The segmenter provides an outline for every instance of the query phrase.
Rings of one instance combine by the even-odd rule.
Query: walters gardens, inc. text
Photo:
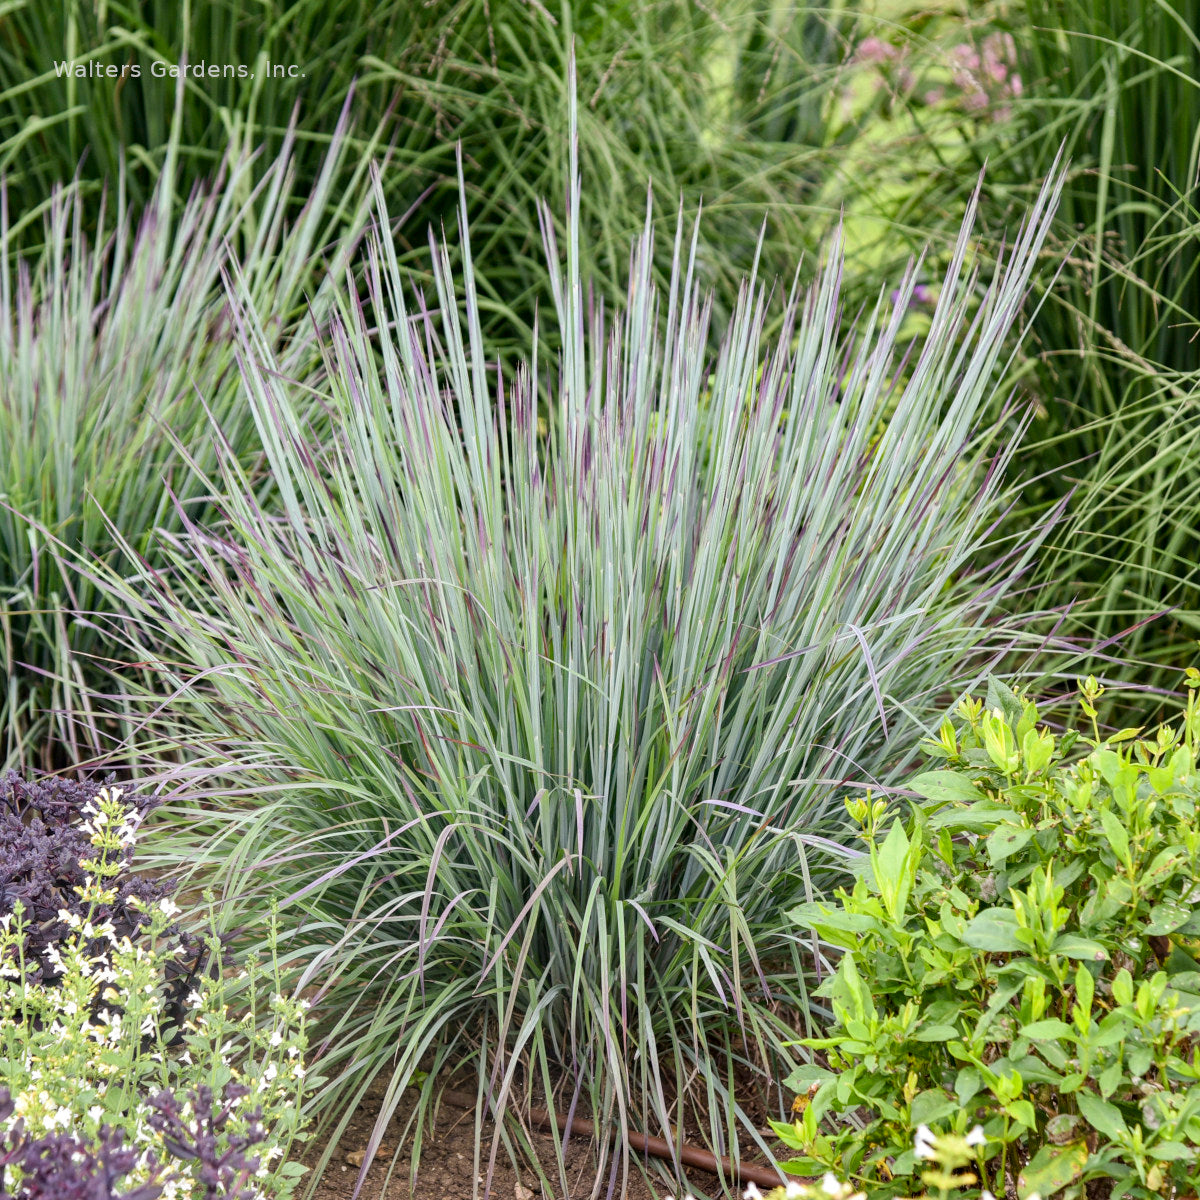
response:
[[[253,79],[258,73],[270,78],[306,78],[305,74],[298,65],[272,62],[265,60],[254,64],[253,70],[248,64],[210,63],[204,61],[173,63],[157,59],[150,62],[148,72],[151,77],[168,79],[191,78],[226,78]],[[59,78],[140,78],[145,73],[140,63],[106,64],[93,59],[79,60],[54,60],[54,70]]]

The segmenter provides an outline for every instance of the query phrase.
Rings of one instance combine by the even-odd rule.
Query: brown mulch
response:
[[[485,1200],[485,1182],[494,1124],[484,1122],[478,1189],[474,1186],[475,1112],[442,1104],[432,1129],[427,1130],[422,1143],[416,1188],[410,1188],[410,1144],[400,1145],[400,1137],[415,1106],[415,1093],[402,1101],[367,1172],[360,1200]],[[489,1200],[584,1200],[591,1196],[597,1161],[596,1146],[591,1140],[571,1138],[565,1155],[570,1189],[565,1195],[560,1191],[555,1163],[555,1136],[547,1130],[534,1129],[530,1138],[545,1173],[552,1181],[552,1189],[544,1191],[534,1170],[514,1170],[501,1144],[492,1180]],[[311,1200],[351,1200],[381,1096],[369,1093],[353,1116]],[[663,1200],[672,1189],[648,1184],[634,1165],[624,1191],[619,1176],[612,1193],[613,1200]],[[692,1180],[685,1179],[674,1194],[684,1196],[690,1182],[698,1194],[714,1195],[717,1179],[698,1170]],[[308,1144],[301,1160],[311,1167],[318,1162],[325,1145]],[[741,1192],[729,1192],[730,1200]]]

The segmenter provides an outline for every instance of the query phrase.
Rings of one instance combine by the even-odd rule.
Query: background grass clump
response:
[[[1064,198],[1047,244],[1046,300],[1031,323],[1023,375],[1040,411],[1022,456],[1028,484],[1013,527],[1034,525],[1065,498],[1069,506],[1030,579],[1031,590],[1066,617],[1060,635],[1093,652],[1091,668],[1116,686],[1105,697],[1106,716],[1120,724],[1148,723],[1178,707],[1188,647],[1200,626],[1200,585],[1194,549],[1200,540],[1196,348],[1200,317],[1199,141],[1200,97],[1200,6],[1193,0],[1121,0],[1060,4],[1022,0],[972,8],[965,18],[915,7],[907,19],[864,18],[854,63],[862,137],[851,143],[850,210],[869,261],[886,262],[928,241],[944,247],[951,241],[981,164],[987,162],[984,244],[994,247],[1061,151],[1070,161]]]
[[[244,401],[223,280],[232,275],[270,311],[265,325],[287,369],[304,371],[320,360],[311,348],[311,331],[326,318],[329,292],[352,255],[361,220],[350,193],[333,192],[344,150],[338,135],[306,205],[289,215],[295,180],[287,147],[254,184],[251,156],[233,147],[220,174],[176,213],[165,181],[139,218],[120,195],[111,198],[116,212],[91,234],[80,195],[57,194],[45,221],[45,243],[35,255],[19,255],[0,220],[0,439],[6,448],[0,463],[0,662],[7,678],[0,708],[3,761],[59,767],[106,753],[121,739],[121,684],[107,677],[114,644],[94,624],[107,602],[63,555],[112,563],[117,539],[154,563],[153,538],[213,512],[220,502],[202,481],[222,453],[235,455],[247,470],[246,485],[260,494],[271,485],[259,475],[260,445]]]
[[[474,216],[481,317],[492,343],[513,357],[527,352],[536,302],[546,294],[536,204],[567,190],[566,72],[573,46],[578,62],[581,158],[589,177],[605,181],[582,197],[583,251],[597,291],[619,304],[628,247],[642,225],[649,191],[657,216],[708,209],[696,266],[726,317],[754,257],[759,224],[767,221],[763,257],[771,273],[788,273],[800,247],[812,247],[837,214],[837,201],[814,210],[823,161],[837,148],[830,106],[852,17],[835,8],[735,0],[712,8],[675,0],[598,5],[558,0],[459,0],[258,4],[249,11],[223,0],[40,3],[16,0],[0,17],[0,162],[28,241],[38,240],[34,218],[55,186],[73,181],[94,221],[103,188],[121,177],[136,212],[168,182],[177,203],[215,172],[229,141],[260,147],[268,164],[291,137],[297,199],[305,196],[324,169],[326,147],[344,105],[353,117],[353,162],[387,148],[393,165],[383,178],[402,258],[428,275],[432,268],[425,231],[451,223],[457,204],[454,158],[461,145]],[[130,68],[122,77],[79,77],[54,66],[69,58],[86,68]],[[187,75],[189,67],[219,68],[216,77]],[[658,277],[665,281],[670,259],[659,256]]]
[[[1047,416],[1038,464],[1047,488],[1057,497],[1073,490],[1073,519],[1054,540],[1037,583],[1048,590],[1057,579],[1061,602],[1082,598],[1086,630],[1103,641],[1133,627],[1118,653],[1128,665],[1104,664],[1111,681],[1134,681],[1143,706],[1126,717],[1133,724],[1154,718],[1152,687],[1178,693],[1200,623],[1200,583],[1195,548],[1200,542],[1200,424],[1196,419],[1200,380],[1196,350],[1200,327],[1200,145],[1200,5],[1194,1],[1143,4],[1108,0],[1100,5],[1030,5],[1030,19],[1041,31],[1029,41],[1027,74],[1039,82],[1014,151],[1013,169],[1028,172],[1047,160],[1050,140],[1062,138],[1076,165],[1060,213],[1064,234],[1079,236],[1052,302],[1044,306],[1033,336]]]

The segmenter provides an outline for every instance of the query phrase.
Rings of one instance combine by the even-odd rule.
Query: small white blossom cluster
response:
[[[922,1124],[918,1126],[914,1139],[914,1157],[923,1160],[940,1161],[943,1155],[943,1150],[940,1140],[927,1125]],[[963,1144],[967,1149],[982,1146],[987,1142],[982,1126],[976,1124],[962,1139]]]
[[[945,1165],[949,1160],[967,1162],[971,1153],[986,1144],[987,1139],[982,1127],[977,1125],[964,1135],[935,1135],[927,1125],[920,1125],[914,1136],[914,1154],[917,1159]],[[742,1194],[744,1200],[868,1200],[866,1193],[840,1180],[832,1173],[828,1173],[816,1184],[803,1184],[793,1181],[764,1193],[752,1182]],[[997,1200],[987,1189],[981,1191],[980,1200]],[[1040,1196],[1033,1194],[1028,1200],[1041,1200]]]
[[[229,1083],[245,1086],[224,1137],[246,1133],[258,1108],[268,1137],[251,1151],[259,1159],[257,1195],[264,1199],[290,1196],[297,1176],[272,1166],[303,1133],[300,1107],[305,1091],[305,1002],[274,993],[263,1007],[256,960],[234,982],[219,969],[220,945],[214,935],[207,943],[217,970],[203,973],[186,1001],[180,1025],[170,1023],[163,975],[168,962],[187,952],[165,934],[180,909],[166,898],[151,906],[136,943],[97,916],[101,906],[113,902],[112,880],[124,870],[138,823],[122,803],[119,789],[105,789],[83,810],[95,857],[81,862],[87,881],[78,891],[84,915],[63,909],[57,914],[68,933],[46,953],[55,974],[48,983],[26,979],[22,951],[29,923],[19,902],[0,916],[0,1087],[9,1091],[14,1107],[7,1121],[0,1120],[0,1135],[20,1121],[31,1135],[67,1131],[85,1141],[99,1136],[101,1128],[124,1131],[126,1145],[139,1152],[138,1162],[122,1183],[128,1189],[148,1180],[157,1163],[170,1163],[171,1173],[162,1183],[164,1200],[189,1200],[204,1194],[204,1186],[191,1173],[196,1163],[172,1160],[152,1122],[151,1097],[168,1089],[180,1100],[179,1115],[194,1117],[188,1095],[202,1084],[218,1093]],[[268,943],[274,958],[274,922]]]
[[[92,845],[108,850],[121,850],[133,846],[140,821],[136,809],[122,805],[123,790],[116,788],[101,788],[93,802],[83,805],[81,811],[87,819],[80,823],[80,828],[91,836]]]
[[[839,1180],[831,1173],[826,1173],[822,1180],[815,1184],[802,1184],[795,1181],[791,1181],[764,1194],[755,1183],[749,1184],[742,1194],[744,1200],[867,1200],[866,1195],[852,1186]]]

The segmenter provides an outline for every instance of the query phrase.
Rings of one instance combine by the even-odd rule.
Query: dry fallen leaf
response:
[[[344,1161],[351,1166],[361,1168],[366,1157],[366,1149],[358,1149],[348,1152],[344,1157]],[[372,1157],[371,1161],[384,1151],[384,1147],[380,1146]]]

